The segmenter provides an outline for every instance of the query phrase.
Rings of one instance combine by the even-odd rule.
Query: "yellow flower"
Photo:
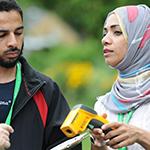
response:
[[[93,71],[93,67],[92,63],[88,61],[84,62],[78,61],[73,61],[73,63],[72,61],[66,69],[66,73],[65,76],[67,80],[66,85],[70,88],[75,89],[79,87],[79,86],[83,86],[93,84],[91,83],[92,81]]]

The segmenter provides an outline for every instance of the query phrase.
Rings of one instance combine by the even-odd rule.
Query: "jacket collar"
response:
[[[31,93],[29,94],[33,94],[34,91],[35,93],[35,89],[37,89],[41,84],[42,83],[43,85],[43,82],[39,77],[37,73],[38,71],[31,67],[31,66],[23,56],[22,55],[19,61],[20,62],[22,67],[23,79],[26,85],[27,85],[28,91]]]
[[[42,81],[38,76],[37,73],[38,71],[31,67],[27,61],[22,55],[19,61],[21,63],[23,78],[23,82],[21,83],[21,87],[19,92],[14,106],[14,110],[12,118],[13,121],[14,118],[18,113],[26,104],[31,98],[42,86],[46,81]]]

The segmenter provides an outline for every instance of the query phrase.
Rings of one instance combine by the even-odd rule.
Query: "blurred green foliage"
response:
[[[92,108],[94,108],[94,104],[96,101],[96,97],[100,95],[104,94],[110,90],[110,88],[117,76],[117,72],[109,67],[104,63],[104,59],[102,55],[102,48],[99,40],[93,39],[87,39],[79,44],[72,47],[64,45],[60,45],[56,47],[48,49],[44,49],[40,51],[33,51],[27,58],[31,66],[47,75],[53,79],[57,82],[70,107],[71,108],[78,104],[83,104]],[[90,142],[91,144],[89,137],[82,142],[83,150],[90,150]]]
[[[59,14],[60,16],[80,33],[81,37],[85,38],[91,36],[93,36],[97,38],[101,38],[101,32],[103,27],[103,23],[105,19],[107,14],[115,8],[121,6],[126,5],[147,4],[150,8],[150,1],[148,0],[100,0],[64,0],[66,1],[60,0],[38,0],[34,1],[28,0],[17,0],[21,5],[23,8],[34,5],[44,8],[44,9],[53,11]]]
[[[71,107],[79,103],[82,103],[93,108],[97,96],[104,94],[109,90],[117,75],[116,71],[110,68],[104,63],[104,59],[101,52],[102,47],[99,41],[95,39],[87,39],[79,44],[72,47],[64,45],[60,45],[56,47],[48,49],[44,49],[40,51],[35,51],[30,54],[30,58],[28,55],[28,61],[33,67],[47,75],[53,79],[58,83],[60,87],[62,92],[66,98]]]
[[[38,0],[34,1],[28,0],[17,0],[24,10],[25,9],[30,6],[38,6],[44,9],[56,12],[58,14],[76,30],[84,40],[83,40],[78,44],[73,46],[69,46],[60,45],[56,47],[43,50],[31,53],[29,59],[30,64],[38,70],[46,74],[51,77],[59,84],[61,89],[63,93],[67,98],[71,106],[79,102],[83,102],[92,107],[96,100],[96,96],[103,94],[110,90],[111,85],[116,77],[116,71],[110,68],[104,63],[104,59],[102,55],[102,46],[100,41],[102,34],[101,35],[104,21],[108,12],[112,11],[115,7],[126,5],[141,4],[141,1],[141,0],[82,0],[70,0],[66,1],[58,0]],[[143,0],[142,3],[150,6],[150,1]]]
[[[28,0],[17,0],[24,10],[25,9],[30,6],[38,6],[41,8],[56,12],[64,20],[78,32],[83,40],[80,43],[73,46],[65,45],[59,45],[56,47],[45,49],[40,50],[42,51],[34,51],[27,54],[27,58],[31,66],[47,75],[53,79],[57,82],[63,94],[66,98],[71,108],[75,105],[81,103],[93,108],[96,101],[96,97],[104,94],[109,91],[113,83],[117,76],[117,72],[106,65],[105,62],[102,51],[102,46],[100,40],[102,37],[102,30],[104,21],[108,13],[118,6],[138,4],[147,4],[150,8],[150,1],[148,0],[130,0],[70,0],[66,1],[58,0],[38,0],[34,1]],[[89,138],[83,141],[83,150],[87,150],[90,149],[90,142]]]

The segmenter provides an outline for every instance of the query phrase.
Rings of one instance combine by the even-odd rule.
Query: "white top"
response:
[[[150,132],[150,103],[146,103],[148,104],[144,104],[135,110],[135,111],[130,119],[129,124],[139,127],[146,130]],[[106,95],[98,97],[98,101],[95,104],[94,109],[98,114],[99,115],[101,116],[103,113],[107,113],[107,117],[106,119],[110,122],[117,122],[118,120],[118,114],[113,113],[109,111],[109,110],[105,108],[103,104],[101,103],[101,99],[106,97]],[[137,143],[134,144],[130,146],[127,146],[127,150],[144,150],[144,148],[142,146]],[[125,114],[123,120],[124,121],[125,121],[127,114]],[[108,147],[109,150],[113,150],[112,148]]]

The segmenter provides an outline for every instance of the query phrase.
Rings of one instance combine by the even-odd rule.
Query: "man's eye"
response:
[[[21,32],[16,32],[15,35],[21,35],[23,33]]]

